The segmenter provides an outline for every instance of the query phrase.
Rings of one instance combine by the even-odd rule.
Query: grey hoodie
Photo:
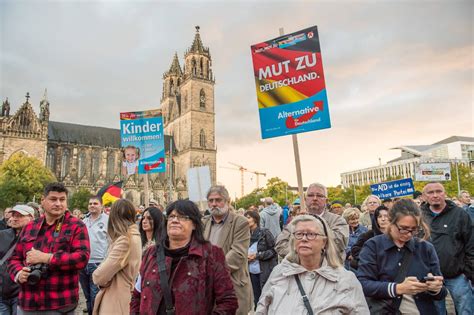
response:
[[[271,232],[275,239],[281,232],[280,223],[280,219],[281,209],[278,205],[274,203],[274,204],[270,205],[263,209],[260,213],[260,227],[268,229]]]

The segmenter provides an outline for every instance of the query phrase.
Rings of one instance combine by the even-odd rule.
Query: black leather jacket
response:
[[[8,259],[0,267],[0,296],[4,299],[9,299],[18,296],[19,290],[20,288],[18,284],[14,283],[11,279],[9,274],[7,271],[7,267]],[[4,256],[12,246],[16,245],[17,237],[14,229],[8,228],[10,229],[2,230],[0,232],[0,261]]]

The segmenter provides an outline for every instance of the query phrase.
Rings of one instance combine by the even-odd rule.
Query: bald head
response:
[[[435,212],[441,212],[446,206],[446,195],[444,187],[441,183],[437,182],[427,183],[423,189],[423,197],[425,201],[429,204],[431,210]]]

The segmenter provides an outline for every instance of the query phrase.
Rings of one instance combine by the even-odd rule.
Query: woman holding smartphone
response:
[[[402,199],[395,203],[389,214],[390,223],[385,234],[376,236],[368,240],[364,245],[360,254],[359,268],[357,274],[367,300],[371,314],[438,314],[434,301],[443,299],[447,293],[446,289],[443,285],[443,279],[441,275],[439,261],[433,245],[416,237],[422,228],[426,240],[429,236],[429,228],[423,221],[420,210],[412,200]]]

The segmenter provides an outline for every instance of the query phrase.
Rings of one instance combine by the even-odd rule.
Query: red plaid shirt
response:
[[[32,247],[47,253],[54,253],[48,267],[47,276],[41,278],[38,284],[34,285],[22,284],[19,296],[18,304],[23,310],[30,311],[59,310],[78,303],[79,297],[78,287],[79,277],[79,271],[85,267],[88,261],[90,253],[89,239],[86,227],[82,221],[71,216],[67,211],[58,237],[54,238],[53,233],[57,224],[47,225],[43,216],[35,220],[24,227],[19,237],[19,241],[12,255],[9,260],[8,271],[13,279],[26,263],[26,254]]]

